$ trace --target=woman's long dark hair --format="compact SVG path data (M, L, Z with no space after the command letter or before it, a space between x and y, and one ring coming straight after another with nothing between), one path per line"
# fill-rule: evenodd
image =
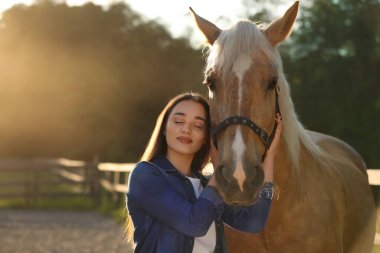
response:
M194 156L191 166L191 169L196 172L198 172L202 170L204 166L208 163L209 159L210 143L210 124L209 105L206 99L200 94L191 92L187 92L179 95L171 99L162 111L157 119L155 127L147 146L140 160L141 161L151 161L157 157L162 155L166 155L167 151L167 147L166 138L164 134L166 125L170 114L175 106L182 101L190 100L200 104L204 107L206 114L206 142L201 148Z
M153 132L146 148L140 160L141 161L151 161L157 157L162 155L166 155L167 151L167 147L166 138L164 134L169 115L175 106L182 101L186 101L188 100L196 102L200 104L204 107L206 114L206 142L194 156L191 166L193 172L199 173L209 161L210 145L210 120L209 105L206 99L201 94L190 92L182 93L171 99L159 115ZM124 211L124 235L127 241L129 247L133 248L133 224L131 218L126 209Z

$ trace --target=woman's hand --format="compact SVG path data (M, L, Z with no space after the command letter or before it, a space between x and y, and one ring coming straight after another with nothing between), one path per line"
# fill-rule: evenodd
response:
M271 144L267 152L267 157L270 156L272 156L273 157L277 151L281 134L282 132L282 119L281 114L277 113L276 118L277 123L277 127L276 130L275 135Z
M277 126L274 138L270 147L268 150L263 162L264 178L264 182L272 182L273 180L273 169L274 157L278 149L279 142L282 131L282 119L280 113L276 115Z
M209 186L213 186L216 187L217 185L215 177L215 173L216 169L219 165L219 156L218 152L214 146L215 145L211 144L210 153L211 162L213 165L214 172L211 177L208 183Z

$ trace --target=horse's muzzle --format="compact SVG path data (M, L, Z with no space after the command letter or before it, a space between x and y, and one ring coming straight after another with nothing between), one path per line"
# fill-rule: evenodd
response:
M229 204L236 205L246 205L251 204L258 199L258 193L263 182L264 176L263 170L261 165L251 166L250 169L245 169L245 178L242 184L242 187L240 186L238 181L234 176L234 171L225 164L222 164L216 169L215 174L218 185L218 189L225 202Z

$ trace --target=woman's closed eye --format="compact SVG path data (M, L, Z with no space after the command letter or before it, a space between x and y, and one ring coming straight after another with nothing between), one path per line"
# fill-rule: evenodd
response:
M203 121L196 119L197 120L193 120L187 121L189 120L184 119L181 117L174 117L172 122L176 125L182 126L184 124L190 124L188 125L194 128L194 129L201 130L205 129L205 125Z
M204 125L203 123L197 123L193 125L194 127L199 129L203 130L205 126Z
M203 125L199 124L195 124L192 126L199 129L203 129L205 127ZM180 125L186 123L183 121L175 120L174 123Z

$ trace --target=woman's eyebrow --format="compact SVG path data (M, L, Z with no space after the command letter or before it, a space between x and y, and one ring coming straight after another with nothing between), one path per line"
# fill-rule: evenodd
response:
M205 123L206 123L206 120L203 118L199 116L197 116L194 118L201 120Z
M186 114L182 112L176 112L172 114L175 115L185 116ZM199 120L202 120L205 124L206 122L206 121L203 117L199 116L194 117Z

